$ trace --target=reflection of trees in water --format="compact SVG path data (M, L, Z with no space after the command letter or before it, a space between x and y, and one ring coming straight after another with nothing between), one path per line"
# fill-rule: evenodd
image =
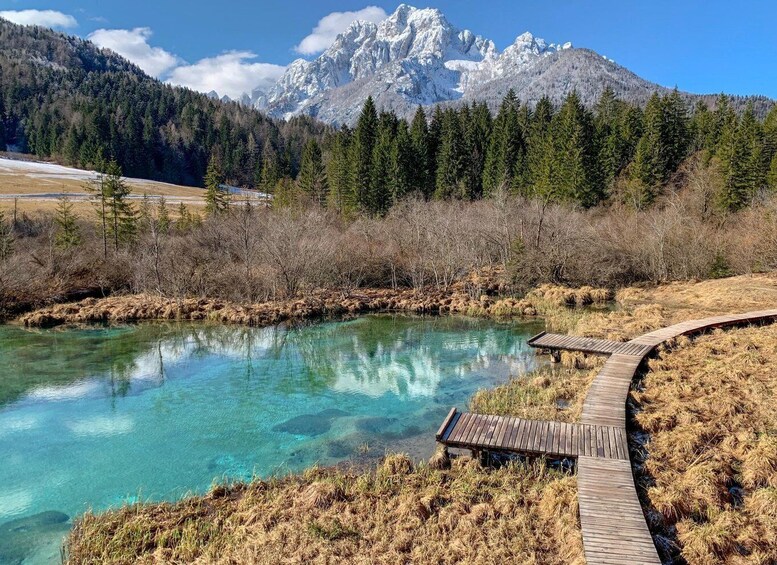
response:
M64 385L91 377L104 377L110 396L119 397L139 389L163 385L171 366L189 359L217 355L241 361L240 375L248 384L261 372L280 391L292 392L300 389L301 380L306 390L334 389L376 396L390 391L400 395L427 396L434 394L443 375L460 376L489 367L496 361L506 364L512 372L526 370L532 357L526 354L522 336L506 328L451 318L420 318L397 316L370 316L345 322L261 328L231 326L180 324L143 324L136 327L25 333L16 341L25 347L0 347L0 362L6 353L11 363L0 363L0 406L34 387L45 385Z
M526 371L529 362L523 359L516 367L514 356L524 358L519 336L500 328L486 327L481 323L469 323L454 319L426 319L386 316L372 316L341 324L325 324L289 333L289 339L303 360L306 371L313 378L324 382L329 387L339 390L379 396L387 392L412 396L434 396L445 371L461 376L480 369L497 359L510 363L512 370ZM442 352L447 352L446 364L440 361Z

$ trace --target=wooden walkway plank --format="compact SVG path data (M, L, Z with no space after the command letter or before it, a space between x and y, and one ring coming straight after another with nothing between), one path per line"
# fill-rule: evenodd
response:
M580 423L570 423L529 420L513 417L460 413L452 409L437 431L436 438L444 445L471 449L508 451L531 455L544 455L556 458L576 457L579 510L586 562L590 565L642 564L659 565L660 561L637 496L631 467L626 429L626 403L633 379L644 358L662 343L680 336L701 333L708 330L736 325L777 321L777 309L688 321L650 332L624 343L598 339L542 333L529 339L529 345L541 349L580 351L586 353L610 355L590 386L584 402Z

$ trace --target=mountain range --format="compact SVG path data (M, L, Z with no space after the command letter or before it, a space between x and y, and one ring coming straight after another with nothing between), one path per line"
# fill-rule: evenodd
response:
M366 98L372 96L379 108L393 111L402 116L410 116L417 106L483 101L495 108L511 88L521 101L532 105L545 95L558 105L574 89L586 105L593 105L606 88L611 88L620 99L643 104L653 92L664 93L666 88L641 78L627 69L589 49L574 48L570 43L558 44L550 43L527 32L519 35L513 44L500 52L493 41L452 25L439 9L420 9L402 4L386 19L378 24L356 21L325 51L314 60L299 59L291 63L276 85L268 91L256 90L242 100L274 117L286 118L303 113L332 124L353 124ZM765 97L760 103L772 104Z

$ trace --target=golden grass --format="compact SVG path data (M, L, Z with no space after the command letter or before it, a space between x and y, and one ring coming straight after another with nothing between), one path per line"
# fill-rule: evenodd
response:
M644 380L644 391L634 394L642 409L635 418L650 436L644 468L656 483L647 492L650 501L661 517L663 530L676 526L681 556L689 563L777 563L777 356L777 325L716 332L694 340L682 339L674 349L662 352L659 358L650 361L650 370Z
M512 378L509 382L493 389L479 390L470 401L470 408L474 413L517 416L524 418L539 420L553 420L567 422L575 422L579 419L587 389L603 363L603 359L576 354L562 353L562 366L542 368L529 374Z
M56 193L71 194L74 213L82 217L94 217L94 207L90 202L74 198L87 194L84 181L76 178L70 178L66 175L60 176L40 176L40 173L27 174L23 171L17 170L10 171L0 170L0 195L24 195L28 197L18 199L15 204L12 199L0 199L0 208L10 216L15 206L18 214L55 213L58 201L54 198L45 198L41 195ZM146 194L150 196L163 196L168 200L171 217L177 217L177 203L183 200L188 207L204 207L204 191L200 188L140 179L133 179L129 184L134 196ZM29 197L39 195L33 199ZM138 204L139 200L133 200Z
M542 463L509 465L498 469L484 469L471 458L456 458L450 470L435 470L428 466L415 466L403 455L390 455L373 472L357 474L333 470L311 469L303 475L230 487L217 486L206 496L172 504L129 507L99 516L87 514L77 523L69 540L69 563L343 563L537 563L552 564L583 563L582 548L577 522L575 477L548 468Z

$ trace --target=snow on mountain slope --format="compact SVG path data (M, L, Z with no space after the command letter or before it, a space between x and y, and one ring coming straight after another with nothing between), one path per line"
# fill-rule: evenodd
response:
M404 4L380 24L355 21L327 50L314 60L298 59L292 63L274 87L268 91L255 90L249 99L255 107L275 117L289 117L303 113L333 124L353 124L367 96L372 96L379 107L409 117L418 105L455 104L460 101L486 101L493 109L511 87L522 101L532 104L545 95L558 104L571 90L576 90L586 104L593 104L608 85L623 99L643 103L652 92L666 89L640 78L624 68L590 50L572 48L571 44L551 44L527 32L519 35L513 44L499 52L493 42L469 31L455 28L438 9L418 9Z
M427 105L460 99L475 85L514 73L519 73L543 56L571 47L550 44L527 33L519 36L513 45L500 54L492 42L469 31L456 29L438 9L419 9L403 4L382 23L355 22L335 40L334 44L315 60L298 59L292 63L273 89L266 93L253 93L255 106L275 116L288 116L300 113L315 115L324 120L339 123L351 121L353 106L362 104L367 95L372 95L386 106L405 114L417 105Z

